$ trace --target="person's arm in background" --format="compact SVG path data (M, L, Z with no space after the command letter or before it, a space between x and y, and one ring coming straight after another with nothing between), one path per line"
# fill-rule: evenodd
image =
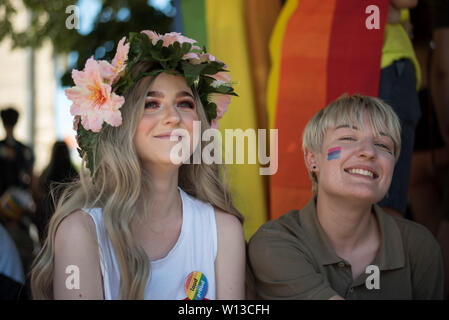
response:
M449 145L449 27L439 28L434 30L433 35L433 39L435 47L431 67L431 92L433 100L435 104L440 131L446 144Z
M401 10L394 6L390 3L388 11L387 19L387 23L389 24L393 24L400 23L401 19Z
M390 3L387 18L387 23L392 24L401 23L406 31L410 38L413 38L413 33L412 35L413 27L410 22L410 20L407 13L407 18L403 18L404 9L408 9L416 7L418 3L418 0L391 0Z
M418 0L391 0L390 3L390 5L394 6L395 8L400 9L412 8L418 5Z
M443 159L447 159L449 155L449 0L430 0L434 49L431 63L430 78L431 83L430 87L439 126L440 133L445 143L441 153ZM443 219L440 224L437 238L441 246L444 262L449 258L449 247L445 244L449 243L449 234L447 231L449 228L449 223L447 219ZM445 276L444 285L444 298L449 298L449 266L444 263L444 272ZM437 170L443 173L442 181L448 181L448 174L447 170ZM447 194L449 189L447 184L443 184L443 194ZM447 167L446 161L443 160L443 167ZM445 202L442 206L447 207Z
M413 27L411 24L408 12L406 9L412 8L416 6L418 2L417 0L392 0L390 3L387 16L387 24L394 24L401 23L407 33L412 40L413 37ZM405 11L407 14L404 16Z

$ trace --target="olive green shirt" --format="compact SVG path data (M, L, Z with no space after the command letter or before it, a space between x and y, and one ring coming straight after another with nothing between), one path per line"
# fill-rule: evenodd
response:
M312 199L303 210L290 211L279 218L266 223L257 231L248 244L249 272L247 280L257 299L328 299L336 294L346 299L443 299L443 267L440 247L430 232L423 226L411 221L389 215L376 205L373 210L379 225L381 237L381 244L375 258L371 264L378 271L369 270L353 280L350 264L336 254L318 220L316 212L316 199Z

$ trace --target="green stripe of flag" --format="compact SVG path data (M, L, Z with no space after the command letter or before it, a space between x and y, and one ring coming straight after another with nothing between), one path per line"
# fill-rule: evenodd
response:
M201 47L206 46L207 49L207 36L206 19L206 15L205 0L181 0L180 4L183 23L184 34L188 37L195 39Z

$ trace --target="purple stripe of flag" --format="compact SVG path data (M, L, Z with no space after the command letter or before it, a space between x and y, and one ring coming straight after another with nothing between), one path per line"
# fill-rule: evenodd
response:
M341 147L336 147L328 150L328 160L334 159L338 159L340 156L341 151Z

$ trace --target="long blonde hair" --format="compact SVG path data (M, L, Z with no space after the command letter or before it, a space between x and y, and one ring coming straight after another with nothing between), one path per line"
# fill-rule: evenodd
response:
M63 219L78 209L101 207L105 228L113 245L120 269L120 277L119 298L124 299L143 299L145 287L149 276L150 266L146 253L133 237L131 229L132 222L136 219L137 205L149 188L149 179L136 153L133 142L133 137L144 111L144 99L153 78L146 77L133 85L125 94L125 102L121 109L123 121L121 127L109 127L103 131L97 153L98 157L96 169L97 173L94 184L85 165L86 158L82 163L79 180L66 187L57 204L55 212L49 223L48 233L42 249L33 263L31 274L31 286L33 299L53 299L53 281L56 231ZM225 180L226 172L223 166L215 164L208 165L202 164L183 164L179 169L178 185L187 193L194 197L235 216L243 223L243 217L233 205ZM193 89L202 132L210 127L197 92ZM151 63L141 62L135 67L135 72L150 71Z

